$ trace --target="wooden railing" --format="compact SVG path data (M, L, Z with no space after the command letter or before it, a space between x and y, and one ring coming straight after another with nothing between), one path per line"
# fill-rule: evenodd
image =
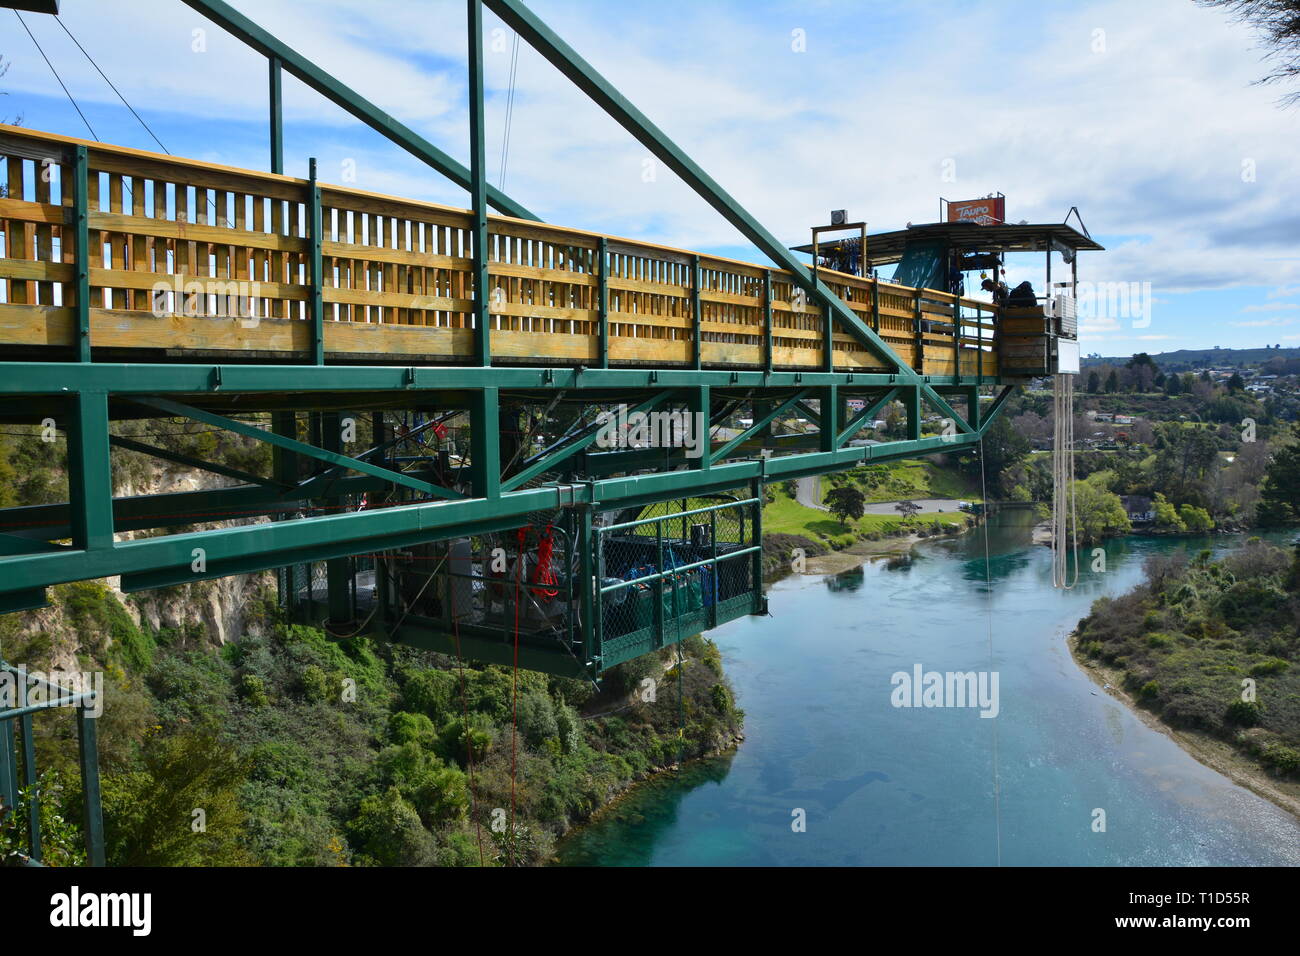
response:
M1 126L0 153L8 195L0 199L0 349L10 357L20 345L55 358L76 344L72 150L88 146L89 338L96 355L134 349L132 360L232 352L273 361L295 360L312 350L309 182ZM489 218L490 343L493 359L513 363L663 366L695 362L695 296L700 302L700 363L705 367L816 369L824 364L825 317L785 271L577 230L496 216ZM471 221L469 211L321 184L323 349L330 359L464 363L473 355ZM912 367L926 374L997 377L997 313L988 303L820 270L819 276ZM889 371L885 365L851 334L835 328L833 356L835 369ZM607 354L601 354L600 245L607 249Z

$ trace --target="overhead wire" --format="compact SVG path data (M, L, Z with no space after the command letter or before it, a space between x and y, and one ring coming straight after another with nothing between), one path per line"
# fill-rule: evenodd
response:
M74 43L126 107L155 141L163 152L171 155L169 151L140 115L131 105L84 47L69 30L60 17L56 14L54 19Z
M498 188L504 190L508 157L516 83L516 79L520 40L517 31L514 35L511 63L509 73L508 91L505 111L504 130L500 163Z
M87 128L90 132L92 138L98 142L100 140L90 123L47 55L21 16L17 9L13 9L14 14L36 47L62 89Z

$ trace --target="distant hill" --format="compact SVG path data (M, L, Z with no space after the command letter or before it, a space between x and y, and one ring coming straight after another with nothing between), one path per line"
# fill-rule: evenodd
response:
M1209 349L1183 349L1169 352L1149 353L1160 369L1178 371L1217 366L1253 367L1274 359L1300 360L1300 348L1251 348L1245 349L1215 348ZM1081 360L1084 367L1106 364L1123 365L1130 359L1131 355L1114 357L1088 357Z

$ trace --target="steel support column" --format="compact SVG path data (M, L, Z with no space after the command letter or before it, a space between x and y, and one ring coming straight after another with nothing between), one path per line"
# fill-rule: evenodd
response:
M281 176L284 172L283 112L282 89L282 63L279 57L273 54L268 56L269 92L269 127L270 171Z
M112 487L107 394L82 391L73 400L71 422L67 434L68 441L70 516L74 548L85 550L113 548Z
M96 867L105 867L105 849L97 749L96 719L88 713L84 702L76 707L76 718L78 731L79 755L83 800L83 825L88 865Z
M89 183L88 150L83 144L75 148L73 159L73 208L71 212L73 219L74 290L77 330L77 354L80 362L91 362L90 305L89 271L91 258L88 226L89 206Z
M317 161L313 156L309 161L309 190L307 210L310 246L308 276L310 283L310 295L308 308L312 331L311 340L312 363L316 365L325 365L323 285L324 281L322 249L323 235L323 220L321 202L321 191L317 178Z
M486 387L473 394L471 401L470 415L471 439L471 477L472 495L476 498L498 498L501 493L500 427L499 418L499 389L492 387Z
M482 0L467 0L468 44L470 152L471 158L469 187L472 216L471 228L474 344L475 363L485 367L491 365L491 339L489 325L488 249L486 159L484 120L484 66L483 61Z

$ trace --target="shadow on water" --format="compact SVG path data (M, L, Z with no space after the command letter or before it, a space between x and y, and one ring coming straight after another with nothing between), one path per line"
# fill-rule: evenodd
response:
M860 567L827 576L824 580L827 589L833 592L854 592L860 589L865 581L865 570Z
M676 773L664 773L636 786L604 811L595 824L579 828L565 838L560 855L561 862L568 866L645 866L650 864L653 852L664 834L676 827L681 804L690 794L709 785L719 785L728 776L735 752L691 763Z

